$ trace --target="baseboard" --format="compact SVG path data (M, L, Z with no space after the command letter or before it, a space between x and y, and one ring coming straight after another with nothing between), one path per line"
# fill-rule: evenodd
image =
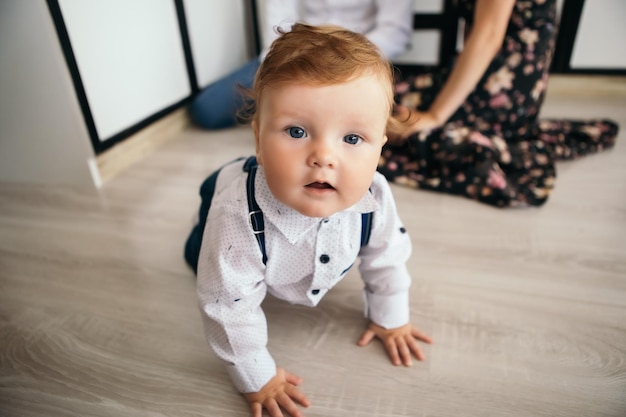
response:
M619 96L626 97L626 76L611 76L589 75L567 75L559 74L549 76L547 90L547 94L556 94L566 96L579 96L584 95L597 97L598 96Z
M104 184L164 144L176 138L190 123L186 108L181 108L155 122L104 152L96 157L96 162L101 180L101 184Z

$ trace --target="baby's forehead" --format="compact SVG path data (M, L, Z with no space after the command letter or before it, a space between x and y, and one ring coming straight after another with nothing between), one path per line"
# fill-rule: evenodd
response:
M352 94L359 95L366 91L379 91L381 95L380 99L383 103L388 101L391 106L393 99L393 88L391 82L383 76L370 73L366 73L357 76L347 77L344 79L328 80L304 79L295 79L283 80L265 85L263 89L257 96L260 101L269 96L276 96L276 93L285 94L292 92L296 93L304 90L311 91L329 91L340 90Z
M382 88L381 83L371 78L363 77L348 82L314 85L291 82L269 87L258 104L256 121L264 125L269 125L287 123L297 123L310 128L320 123L324 125L361 130L366 130L384 128L390 115L391 106L389 96Z
M392 90L392 81L384 74L378 73L371 70L365 70L361 71L356 71L350 74L339 75L335 74L334 76L326 75L322 77L316 76L310 76L306 74L295 74L289 77L281 78L277 78L266 83L266 88L282 88L292 86L325 87L346 85L359 80L367 80L372 83L379 84L381 88L387 87Z
M331 81L327 75L319 77L314 73L310 76L301 73L293 74L288 78L283 72L255 80L254 109L253 121L264 124L270 122L273 117L280 116L314 120L316 115L323 118L331 117L338 113L345 117L349 113L356 117L360 115L369 120L372 125L385 124L390 116L393 105L393 93L392 84L389 76L370 68L356 73L352 72L344 77L337 77ZM330 109L335 112L329 114Z
M300 96L303 100L312 99L315 101L307 102L307 105L322 105L331 104L336 101L340 101L346 97L351 97L353 105L359 104L357 100L367 101L371 101L370 105L375 106L388 106L393 97L390 88L385 88L385 85L379 82L373 77L361 77L341 82L323 83L295 82L286 82L267 86L263 94L260 95L261 102L271 102L275 105L277 101L285 100L290 101L295 100L299 100ZM327 100L321 102L317 100Z

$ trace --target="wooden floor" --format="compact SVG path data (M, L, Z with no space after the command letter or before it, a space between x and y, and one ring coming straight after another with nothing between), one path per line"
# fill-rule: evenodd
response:
M555 192L544 208L500 210L457 197L393 187L401 214L415 244L410 266L414 279L411 296L413 322L431 335L436 343L426 348L427 360L408 369L392 367L378 343L361 349L354 344L363 328L361 282L353 272L313 310L270 299L264 304L270 325L270 348L278 363L305 379L303 389L313 401L305 416L369 417L374 416L626 416L626 134L622 133L615 150L571 163L561 163ZM234 391L225 371L205 343L196 302L194 277L182 260L182 246L198 203L197 188L206 174L229 159L252 152L251 130L241 128L212 134L191 129L95 191L74 188L0 185L0 416L126 416L248 416L246 401ZM544 116L613 117L626 129L626 97L588 97L570 96L548 97Z

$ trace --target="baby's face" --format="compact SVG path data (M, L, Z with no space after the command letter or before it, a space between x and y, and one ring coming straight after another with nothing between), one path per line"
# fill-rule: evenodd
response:
M371 74L345 83L319 87L295 84L272 87L265 90L258 108L258 121L253 123L257 150L257 160L264 168L269 188L279 201L304 215L312 217L326 217L350 207L359 201L369 189L380 157L382 147L386 141L385 131L388 115L388 101L379 78Z

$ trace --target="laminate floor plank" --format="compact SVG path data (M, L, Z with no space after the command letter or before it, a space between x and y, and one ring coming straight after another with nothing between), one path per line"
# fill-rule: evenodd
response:
M500 210L458 197L393 186L399 210L413 241L411 303L413 323L434 337L434 345L425 347L427 360L410 368L392 367L379 343L360 348L354 345L363 328L361 281L354 270L313 309L291 305L269 297L264 304L269 324L269 348L279 364L304 378L303 388L314 404L304 412L307 417L496 416L626 416L626 134L626 97L587 97L567 95L548 97L543 115L555 117L612 117L623 126L617 146L609 152L559 164L556 190L543 208ZM131 416L247 416L247 404L232 386L225 371L204 340L196 298L194 277L182 259L182 247L199 203L198 188L205 176L228 160L253 153L252 131L245 127L209 133L191 128L97 190L0 183L0 417Z

